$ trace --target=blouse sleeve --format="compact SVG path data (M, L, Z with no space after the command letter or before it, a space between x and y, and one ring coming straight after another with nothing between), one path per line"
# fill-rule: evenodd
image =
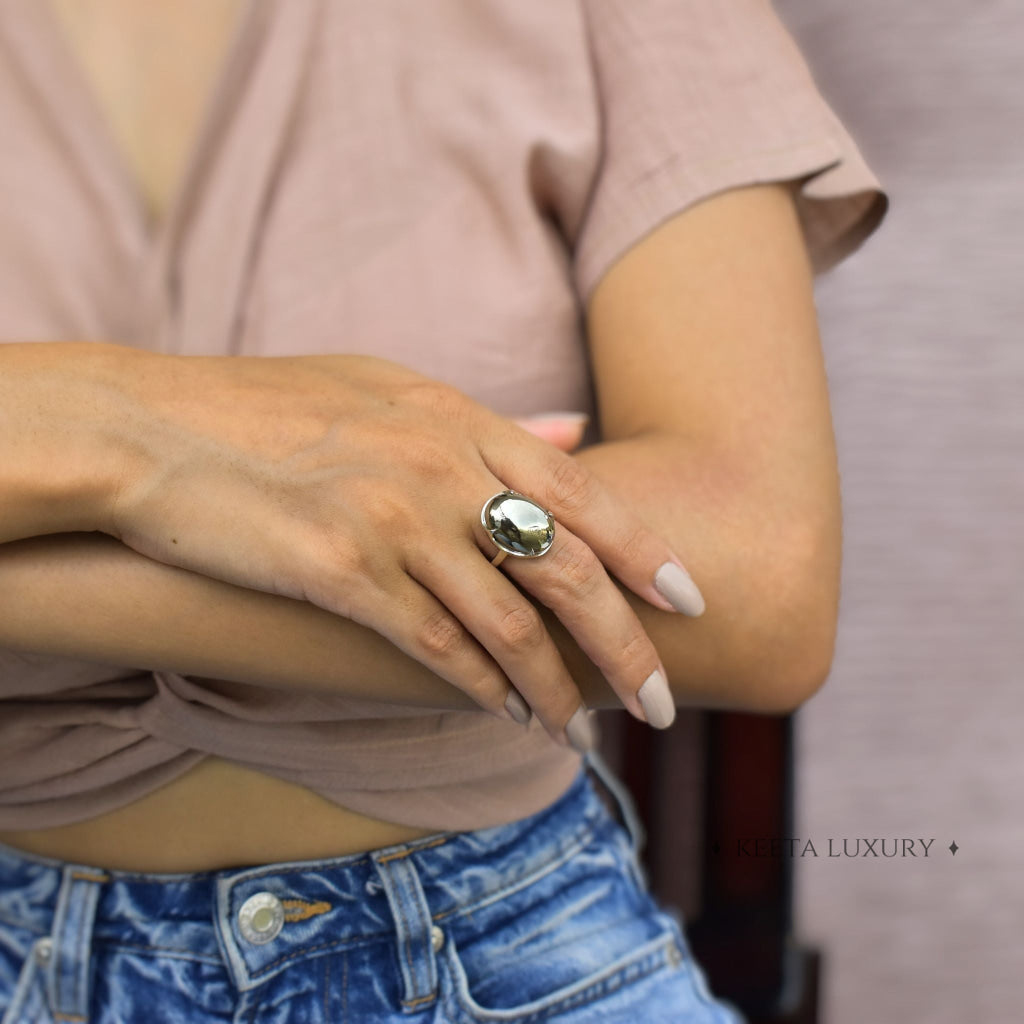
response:
M730 188L766 182L801 181L798 208L814 269L827 269L858 247L882 220L887 200L849 135L819 93L796 46L766 0L583 0L601 131L600 157L573 245L573 271L577 290L585 303L603 274L629 247L667 219L700 200Z

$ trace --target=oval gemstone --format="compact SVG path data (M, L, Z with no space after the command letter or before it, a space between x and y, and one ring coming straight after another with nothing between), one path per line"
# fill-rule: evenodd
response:
M533 502L521 496L502 495L492 501L485 511L484 522L498 546L511 554L535 558L547 551L553 541L554 531L554 520L545 511Z

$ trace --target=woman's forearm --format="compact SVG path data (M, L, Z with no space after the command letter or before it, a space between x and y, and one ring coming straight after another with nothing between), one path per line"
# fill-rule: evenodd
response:
M146 356L125 347L87 342L55 342L47 343L0 344L0 437L3 441L0 462L0 543L44 534L101 529L105 510L116 491L125 458L132 445L129 406L118 381Z
M0 545L0 646L281 688L319 690L394 703L448 709L477 708L472 700L375 632L305 603L241 588L152 561L100 534L69 534ZM624 591L660 651L679 705L775 710L800 701L800 690L810 686L795 652L819 647L817 622L827 631L829 609L806 586L818 572L824 597L830 593L830 576L788 548L761 496L719 457L689 451L679 438L647 438L593 446L576 456L637 504L653 525L679 541L699 576L709 610L696 620L658 610ZM553 614L539 608L589 707L620 707L619 700Z
M0 647L81 659L101 664L152 669L278 688L340 693L348 696L445 709L480 709L471 699L369 629L303 602L239 587L150 560L106 535L78 533L28 539L0 546Z

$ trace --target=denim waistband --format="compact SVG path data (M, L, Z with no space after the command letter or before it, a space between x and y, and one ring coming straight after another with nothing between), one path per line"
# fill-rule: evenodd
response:
M433 999L437 984L432 948L436 950L442 924L455 915L467 914L553 870L602 830L618 828L587 769L591 769L610 797L637 851L643 837L629 796L596 754L590 754L569 789L547 809L509 824L470 832L442 832L419 840L338 858L188 874L143 874L55 862L0 846L0 920L38 933L45 958L54 960L51 989L56 1006L68 1015L80 1014L88 1000L88 979L82 975L83 950L94 942L158 950L165 956L225 963L240 992L255 988L299 958L380 940L398 942L406 1006L411 1009Z

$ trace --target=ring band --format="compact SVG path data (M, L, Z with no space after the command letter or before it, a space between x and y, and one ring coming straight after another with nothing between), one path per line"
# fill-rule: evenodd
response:
M555 524L551 513L532 500L515 491L505 490L488 499L481 510L481 522L499 551L490 563L497 567L507 555L524 558L535 558L543 556L550 548L554 540Z

